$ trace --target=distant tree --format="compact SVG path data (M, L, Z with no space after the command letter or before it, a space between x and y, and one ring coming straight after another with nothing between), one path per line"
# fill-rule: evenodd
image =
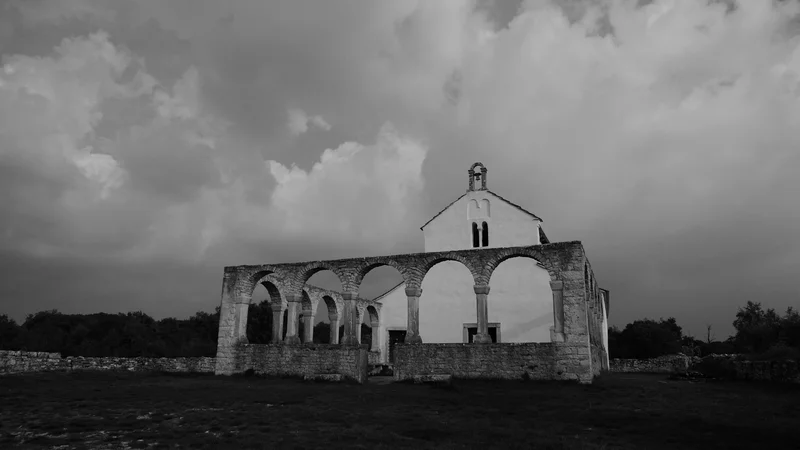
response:
M748 301L745 307L738 309L733 325L736 331L735 338L735 343L740 352L757 353L765 351L773 345L778 342L781 329L781 319L775 311L771 308L765 311L759 302Z
M330 323L320 322L314 326L313 343L328 344L330 343Z
M273 314L269 302L265 300L257 304L252 303L249 305L247 321L247 337L249 342L253 344L267 344L271 342L272 334L272 318Z
M800 349L800 312L792 307L791 306L787 308L786 315L782 318L779 339L788 346L795 348Z
M682 330L673 317L665 319L657 321L649 319L639 320L630 323L621 331L615 327L609 328L609 349L611 358L630 358L643 359L681 352Z
M0 350L17 350L20 344L21 334L21 327L11 318L4 314L0 314Z

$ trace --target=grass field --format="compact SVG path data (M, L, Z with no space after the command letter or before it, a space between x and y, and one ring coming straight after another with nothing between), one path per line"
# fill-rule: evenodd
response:
M666 376L619 374L603 376L590 386L562 383L454 381L451 386L396 384L353 385L246 377L216 377L209 375L154 375L99 373L33 374L0 378L0 448L364 448L427 448L658 449L709 449L800 448L800 387L740 383L669 381Z

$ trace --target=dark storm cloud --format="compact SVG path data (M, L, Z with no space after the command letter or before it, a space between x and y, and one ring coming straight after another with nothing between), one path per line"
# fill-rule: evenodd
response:
M43 94L39 107L90 125L73 131L70 141L30 137L55 135L44 119L22 136L0 156L4 204L9 205L2 248L22 250L13 239L26 239L23 270L6 260L10 280L26 278L32 264L46 264L49 271L73 267L121 281L100 287L65 275L60 288L71 293L58 303L49 287L32 296L24 312L53 306L102 308L100 298L112 297L116 309L148 309L155 315L193 312L195 298L209 309L218 299L217 279L224 264L294 261L421 250L419 226L464 191L466 170L477 159L488 165L490 188L541 216L550 240L583 240L600 284L613 292L612 323L621 324L645 316L675 316L684 327L698 334L707 322L726 335L737 306L754 299L781 310L797 300L792 276L800 262L793 197L800 189L793 168L797 166L800 60L796 39L796 4L687 2L528 1L430 2L170 1L101 2L72 0L34 2L27 8L5 9L0 22L2 54L45 57L46 65L19 59L42 75L35 89L61 85L65 61L89 61L88 48L103 54L108 68L129 57L125 72L79 90L97 104ZM287 122L292 107L329 125L293 134ZM86 37L100 29L109 34L58 56L52 50L66 36ZM148 276L159 293L155 302L133 281ZM115 85L137 93L111 96L103 86ZM111 157L87 156L86 145ZM51 149L40 156L28 155L36 148ZM12 292L14 281L3 281L5 292ZM104 252L112 263L98 262Z

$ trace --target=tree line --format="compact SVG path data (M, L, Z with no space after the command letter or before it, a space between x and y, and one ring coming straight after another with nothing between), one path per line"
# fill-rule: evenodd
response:
M143 312L79 314L63 314L56 310L43 311L28 315L22 324L18 324L5 314L0 314L0 350L17 350L60 353L63 357L72 356L101 357L183 357L216 356L220 309L218 306L212 314L201 310L187 319L165 318L157 321ZM250 304L248 315L247 337L251 343L260 344L270 343L272 335L272 312L268 301ZM319 322L314 327L314 343L330 343L330 327L329 323ZM371 327L361 324L361 343L371 343ZM282 338L286 336L288 314L284 313ZM299 324L298 336L303 336L303 320ZM339 326L339 338L344 334L344 326Z
M772 308L765 310L759 302L748 301L745 307L739 307L733 325L735 331L733 335L723 340L716 339L709 324L704 339L684 333L673 317L656 320L649 319L637 320L628 324L622 329L615 327L609 328L609 358L623 358L646 359L680 352L700 356L711 354L742 354L761 359L793 359L800 360L800 313L790 306L782 317Z
M56 352L64 356L169 357L188 356L215 356L220 310L218 306L212 314L201 310L187 319L165 318L157 321L143 312L80 314L63 314L54 309L29 315L20 325L6 315L0 314L0 350L15 350ZM702 355L714 353L740 353L768 359L800 359L800 312L790 307L782 316L773 309L764 309L760 303L748 302L746 306L739 308L733 323L735 334L723 340L717 340L709 326L705 337L687 335L673 318L655 320L649 319L636 320L623 328L613 327L609 328L609 349L611 358L648 358L681 352ZM251 343L270 344L272 335L272 312L268 301L249 305L247 335ZM318 321L314 326L313 341L327 345L330 341L330 324ZM371 343L371 328L362 323L360 330L362 344ZM286 334L288 314L284 313L283 338ZM304 320L299 323L298 335L303 336ZM338 332L340 340L345 330L341 325Z

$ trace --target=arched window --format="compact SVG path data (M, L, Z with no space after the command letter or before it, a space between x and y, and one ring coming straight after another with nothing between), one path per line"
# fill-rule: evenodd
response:
M475 248L479 247L479 237L478 226L476 222L472 222L472 233L473 247Z
M482 224L482 237L483 247L487 247L489 244L489 233L488 226L487 222L484 221Z

